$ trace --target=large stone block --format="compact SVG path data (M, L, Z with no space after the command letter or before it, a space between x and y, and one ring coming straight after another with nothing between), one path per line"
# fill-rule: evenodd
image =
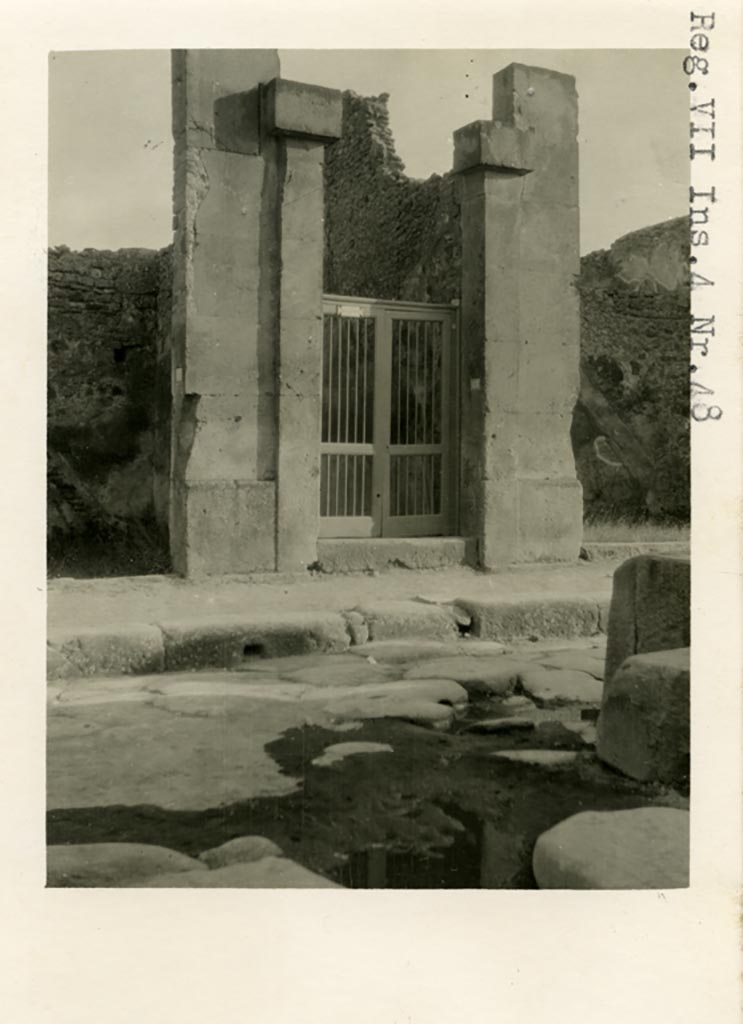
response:
M454 617L441 607L410 601L387 601L367 604L358 608L368 627L370 640L392 640L412 637L437 640L455 638L458 634Z
M188 145L201 148L218 148L217 127L224 136L225 111L218 102L224 97L249 92L261 83L266 83L279 74L279 59L277 50L259 49L187 49L172 51L173 119L173 134L177 137L184 135Z
M689 649L680 649L632 656L606 681L598 725L597 752L600 758L625 774L640 781L658 781L670 784L688 784L690 741L690 694Z
M294 612L280 616L259 613L165 622L161 625L164 641L166 671L212 667L236 668L257 657L273 657L318 652L345 651L349 643L344 620L340 613L324 612L310 613Z
M684 888L689 885L689 811L663 807L643 807L638 809L604 812L591 811L577 814L561 822L538 838L533 855L533 872L541 889L593 889L628 890Z
M264 116L267 130L278 134L299 135L325 141L331 141L339 138L341 134L342 108L342 93L338 90L278 78L274 78L264 89Z
M454 172L461 172L482 167L508 171L518 174L525 174L532 169L533 157L533 133L495 122L479 120L465 126L454 133Z
M518 480L518 527L519 535L518 558L522 561L570 561L578 558L582 539L582 488L577 479Z
M275 546L275 483L271 481L218 480L184 484L186 529L181 532L182 550L174 550L174 569L190 575L273 571L276 565Z
M47 887L103 887L108 888L135 885L154 874L163 872L176 873L202 869L199 861L170 849L152 845L129 843L92 843L88 844L54 845L47 848Z
M610 607L605 675L608 681L630 655L688 647L690 642L690 560L647 555L632 558L622 564L614 573L612 597Z
M201 870L160 874L140 882L132 883L130 887L199 888L342 888L335 883L286 858L269 856L253 862L234 864L209 870L205 868Z
M505 599L481 599L475 600L463 598L456 601L457 606L465 610L472 617L473 633L477 637L500 640L535 635L541 637L565 637L590 636L598 632L599 622L598 603L590 598L564 598L528 599L516 601Z
M162 671L164 655L162 634L157 626L141 623L131 623L123 626L81 626L71 630L54 630L49 632L47 645L49 666L52 673L48 678L64 678L105 675L143 674Z

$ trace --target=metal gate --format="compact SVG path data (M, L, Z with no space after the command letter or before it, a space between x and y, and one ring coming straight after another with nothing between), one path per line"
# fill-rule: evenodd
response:
M444 305L419 304L326 296L324 300L324 325L322 390L320 535L326 537L431 536L451 533L454 498L453 432L456 426L456 396L453 352L457 309Z

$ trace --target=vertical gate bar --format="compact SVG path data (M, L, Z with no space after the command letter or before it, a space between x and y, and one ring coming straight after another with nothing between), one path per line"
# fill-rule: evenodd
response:
M349 427L350 397L350 359L351 343L354 324L353 320L349 318L347 332L345 360L345 433L344 440L347 444L350 440Z
M414 389L413 393L414 399L414 422L413 443L419 443L419 397L420 393L419 389L420 351L420 335L421 321L415 321L415 352L414 375Z
M366 430L367 402L367 361L368 355L367 351L368 341L368 319L364 317L363 326L363 342L362 353L363 351L361 373L362 377L361 404L362 413L361 418L361 425L360 442L365 444L367 439Z
M423 390L422 394L423 408L423 435L422 439L424 444L429 443L428 432L428 419L427 415L428 401L428 389L429 385L428 376L428 357L429 335L429 323L427 320L424 324L423 366Z
M361 514L366 515L366 463L367 459L366 456L361 456Z
M354 357L354 390L353 388L354 399L353 440L355 444L359 442L358 430L359 420L359 361L360 341L362 324L362 320L360 317L356 322Z
M405 397L406 406L405 427L405 438L403 442L406 445L410 443L410 364L411 338L410 321L406 321L406 374Z
M329 349L328 374L328 441L333 442L333 412L334 408L333 397L333 383L332 374L334 362L338 318L333 314L330 326Z
M394 442L399 444L401 436L401 331L400 321L393 320L393 352L396 357L396 402L395 406L396 422L396 428L393 435Z
M337 382L337 413L336 436L336 442L342 442L341 424L342 422L342 366L343 344L343 338L345 318L340 318L339 327L338 349Z
M354 455L352 458L352 478L353 482L352 487L352 509L351 513L354 518L357 514L357 468L358 456Z
M443 356L441 342L441 332L439 326L435 335L437 359L434 361L433 390L433 407L432 411L433 427L433 441L436 442L437 432L437 428L440 427L440 405L438 393L440 377L442 369L441 362ZM440 429L438 435L440 438Z

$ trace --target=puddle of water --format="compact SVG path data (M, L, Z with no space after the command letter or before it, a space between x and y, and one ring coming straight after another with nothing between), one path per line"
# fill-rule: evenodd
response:
M529 854L524 837L500 831L490 822L460 808L442 804L442 811L462 823L463 829L454 838L452 843L433 852L424 854L408 850L387 849L378 845L350 853L345 863L333 872L333 879L348 888L427 889L537 888L531 870Z

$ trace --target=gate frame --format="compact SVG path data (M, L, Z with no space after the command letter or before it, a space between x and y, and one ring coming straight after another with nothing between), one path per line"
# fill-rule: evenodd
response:
M396 532L389 534L382 532L385 520L391 518L379 512L380 533L353 532L353 530L340 536L332 525L342 520L348 530L348 524L354 517L319 517L318 539L358 539L383 541L404 538L459 536L460 522L460 466L461 412L460 389L461 359L461 308L459 298L447 303L432 303L407 300L389 300L351 295L323 293L323 315L327 305L357 307L360 315L369 315L368 311L381 310L391 313L408 311L415 314L436 311L451 315L447 395L442 393L442 403L449 403L444 420L443 447L445 454L442 484L442 517L445 521L445 530L439 534L420 533L415 530L407 532L399 527ZM389 496L390 445L386 444L387 458L381 461L373 451L372 477L372 521L377 502L382 502L384 497L376 498L376 493ZM374 400L374 421L376 425L379 416L389 414L389 408L381 405L379 389L375 387ZM318 423L318 437L321 437L321 429ZM318 449L322 453L323 445L321 441ZM383 358L390 354L383 351ZM407 517L393 517L399 520Z

